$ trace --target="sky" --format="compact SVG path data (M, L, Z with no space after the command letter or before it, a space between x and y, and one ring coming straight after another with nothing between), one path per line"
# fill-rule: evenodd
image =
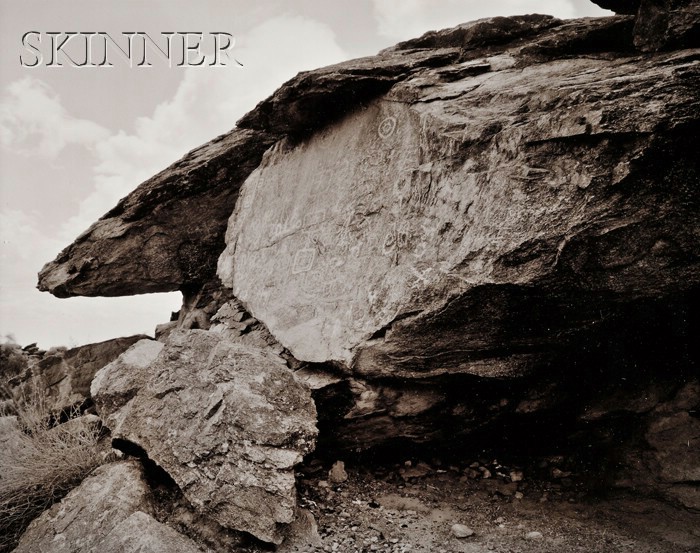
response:
M201 144L233 128L236 120L296 73L368 54L426 32L489 16L543 13L565 18L611 15L587 0L259 0L60 0L0 0L0 340L12 339L22 345L38 342L41 347L75 346L138 333L152 334L156 325L169 320L170 312L180 309L180 293L153 294L119 298L79 298L59 299L35 289L38 270L139 184ZM22 36L27 32L105 32L120 38L122 32L143 31L156 38L163 32L226 32L236 38L231 54L239 62L222 67L185 68L154 62L152 67L131 68L115 61L114 67L24 67L19 58L34 60L22 45Z

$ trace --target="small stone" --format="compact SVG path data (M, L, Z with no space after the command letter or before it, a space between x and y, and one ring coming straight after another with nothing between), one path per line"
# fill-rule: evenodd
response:
M523 493L519 491L514 494L515 499L520 500L521 500L524 498L524 494Z
M542 539L543 537L542 533L538 531L530 531L532 532L528 532L525 536L526 539L531 540L535 540Z
M512 482L518 482L523 480L524 478L524 474L522 471L518 470L512 470L509 475Z
M480 470L484 479L488 479L491 478L492 475L491 471L484 467L480 467L479 471Z
M461 539L462 538L473 536L475 532L467 526L462 524L455 524L451 526L451 531L454 536Z
M345 466L343 461L336 461L333 465L329 471L328 476L328 480L333 483L338 484L347 481L348 477L347 473L345 470Z

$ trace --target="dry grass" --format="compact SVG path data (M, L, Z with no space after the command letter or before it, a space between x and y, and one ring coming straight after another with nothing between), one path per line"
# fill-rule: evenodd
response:
M83 417L76 411L69 413L67 421L62 424L54 424L55 418L42 397L36 395L29 398L14 398L15 413L3 413L16 415L19 431L13 434L9 441L0 445L0 552L11 550L30 522L79 483L91 471L100 464L102 457L98 443L100 439L100 425Z

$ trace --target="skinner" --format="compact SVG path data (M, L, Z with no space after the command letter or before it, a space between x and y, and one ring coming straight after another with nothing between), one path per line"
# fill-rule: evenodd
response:
M113 61L126 64L130 67L152 67L150 60L158 60L162 63L167 63L169 67L198 67L225 66L233 64L242 65L228 54L236 41L231 34L224 32L161 32L159 37L155 39L145 32L123 32L116 38L105 32L50 32L28 31L21 36L21 44L26 51L20 55L20 62L23 67L114 67Z

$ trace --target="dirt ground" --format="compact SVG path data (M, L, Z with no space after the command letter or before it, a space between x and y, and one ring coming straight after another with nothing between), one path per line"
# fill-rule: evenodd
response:
M589 553L663 553L700 552L700 514L676 508L660 501L620 492L594 495L586 490L579 475L559 468L557 459L541 461L535 470L501 466L496 459L486 462L482 459L462 466L444 465L438 460L427 462L408 460L403 463L369 468L348 466L345 471L338 466L329 474L328 463L308 462L300 476L300 505L314 514L320 539L313 547L298 545L282 549L286 552L303 551L421 553L548 553L584 552Z

